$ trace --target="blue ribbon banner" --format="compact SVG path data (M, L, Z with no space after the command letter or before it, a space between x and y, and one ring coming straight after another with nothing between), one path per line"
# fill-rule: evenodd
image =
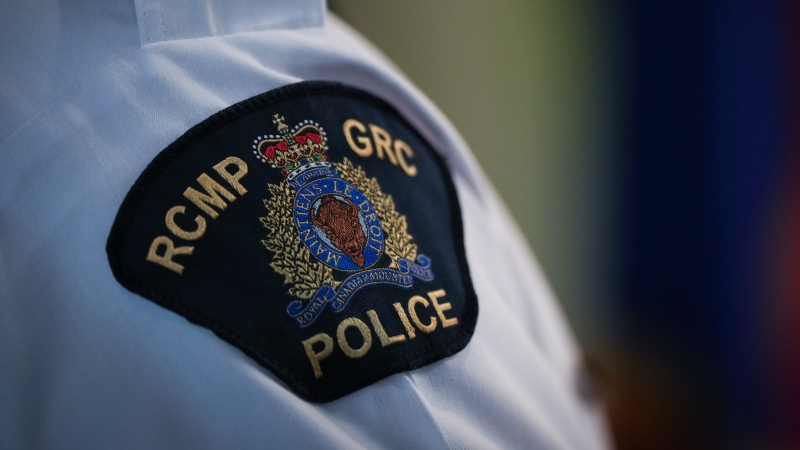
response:
M416 263L406 259L398 260L398 270L382 268L368 270L352 275L343 281L338 291L326 285L320 287L305 307L302 301L296 300L290 303L287 308L287 313L294 318L299 327L305 327L314 322L329 303L334 312L340 312L345 308L355 293L364 287L383 284L389 284L409 289L413 284L413 277L425 281L430 281L434 279L434 275L430 265L430 261L425 255L419 255Z

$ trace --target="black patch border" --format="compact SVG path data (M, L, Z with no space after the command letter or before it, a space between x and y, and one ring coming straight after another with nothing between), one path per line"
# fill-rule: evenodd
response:
M444 159L426 139L389 103L364 90L336 82L318 81L300 81L257 95L232 105L214 114L191 128L163 150L150 162L127 193L116 216L107 241L106 250L113 275L125 288L181 316L191 322L210 330L220 338L243 352L288 385L299 396L312 402L323 403L332 401L371 385L378 381L398 373L415 370L451 356L465 348L474 334L478 312L478 303L471 277L465 249L462 214L455 186ZM135 214L144 194L153 180L180 155L209 133L241 116L283 100L316 94L325 94L349 97L370 103L397 118L432 150L432 157L444 182L452 219L451 225L458 264L463 283L466 305L458 333L450 340L420 352L404 355L390 365L355 373L347 385L333 389L317 390L298 379L290 372L254 346L212 318L196 312L179 301L162 295L128 277L121 257L123 238L129 228L129 218Z

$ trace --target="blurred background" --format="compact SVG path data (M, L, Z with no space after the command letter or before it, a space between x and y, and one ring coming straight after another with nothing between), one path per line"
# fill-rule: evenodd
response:
M379 47L439 106L461 132L521 226L542 265L582 346L598 360L607 381L607 401L615 439L620 449L729 448L800 449L800 175L800 2L793 0L669 0L534 0L372 2L365 0L330 0L331 9Z

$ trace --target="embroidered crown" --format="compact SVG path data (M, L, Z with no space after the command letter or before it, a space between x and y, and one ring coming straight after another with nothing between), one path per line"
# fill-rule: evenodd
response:
M315 121L305 120L290 128L285 122L285 118L279 114L275 114L273 121L277 128L278 134L259 136L254 141L253 150L263 162L270 163L273 168L278 168L285 177L293 171L304 166L314 163L327 162L328 158L324 153L328 150L325 131Z

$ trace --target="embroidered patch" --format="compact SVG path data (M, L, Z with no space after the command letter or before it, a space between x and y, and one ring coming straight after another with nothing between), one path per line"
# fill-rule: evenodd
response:
M333 400L396 373L422 367L460 351L471 338L477 318L477 304L465 258L460 212L454 187L444 163L425 140L387 103L361 90L329 82L302 82L262 94L227 108L195 126L159 154L134 184L119 210L106 247L114 276L127 288L207 328L266 367L304 399L321 402Z

